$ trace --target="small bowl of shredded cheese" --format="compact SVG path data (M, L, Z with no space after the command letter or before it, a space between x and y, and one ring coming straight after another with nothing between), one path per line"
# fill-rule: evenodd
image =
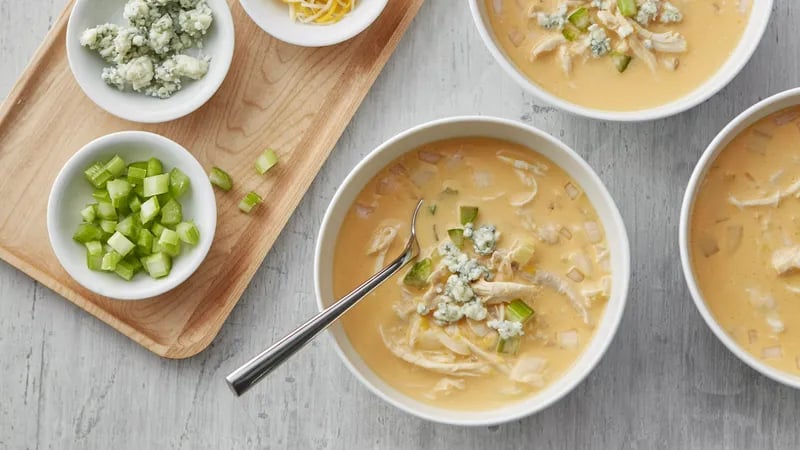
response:
M292 44L305 47L320 47L338 44L359 34L376 20L387 4L389 0L240 0L240 4L254 22L266 32L277 39Z

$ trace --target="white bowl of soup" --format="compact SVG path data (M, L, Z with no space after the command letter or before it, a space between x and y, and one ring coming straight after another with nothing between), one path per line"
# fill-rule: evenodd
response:
M680 247L684 274L696 306L712 331L741 360L768 377L795 388L800 388L800 260L794 255L800 252L800 234L797 230L800 210L800 156L796 151L800 136L800 89L794 89L768 98L745 111L720 132L703 154L694 171L684 197L680 225Z
M375 394L402 410L428 420L459 425L490 425L518 419L541 410L570 392L589 374L611 343L623 313L628 290L630 267L628 238L618 210L598 176L580 156L550 135L513 121L483 117L457 117L430 122L399 134L370 153L349 175L338 190L323 220L316 251L315 280L319 308L325 307L361 283L399 254L408 236L412 210L420 197L425 201L416 223L421 255L396 277L384 283L330 329L337 351L350 371Z
M640 121L657 119L680 113L705 101L729 83L747 63L761 39L768 23L772 8L772 0L591 0L582 1L550 0L470 0L472 15L485 44L498 63L518 84L543 101L565 111L592 118L615 121Z

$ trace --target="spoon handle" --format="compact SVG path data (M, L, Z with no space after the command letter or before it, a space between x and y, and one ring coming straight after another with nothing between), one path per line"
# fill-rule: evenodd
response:
M386 280L397 272L413 258L413 253L407 246L406 251L382 270L345 296L325 309L226 377L227 384L237 396L242 395L309 342L322 331L339 318L359 301Z

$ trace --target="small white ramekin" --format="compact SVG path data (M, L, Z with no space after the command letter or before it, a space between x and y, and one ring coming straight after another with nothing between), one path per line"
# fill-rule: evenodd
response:
M396 158L427 143L450 138L476 136L508 140L535 150L563 169L581 186L595 208L606 232L613 267L611 296L591 342L569 370L544 390L529 398L502 408L484 411L457 411L433 407L404 395L385 382L369 368L352 346L340 324L335 324L330 330L339 356L355 377L376 395L399 409L427 420L443 423L468 426L491 425L512 421L537 412L554 403L575 388L590 372L600 360L612 341L622 317L627 297L630 273L630 250L625 226L614 202L598 176L580 156L561 142L539 130L510 120L476 116L449 118L426 123L399 134L377 148L355 167L338 189L324 217L318 239L315 256L315 284L318 308L322 309L333 301L332 273L335 245L343 219L359 193L370 179Z
M697 283L692 266L689 238L692 212L698 191L708 171L722 150L746 128L769 115L789 107L800 105L800 87L774 95L751 107L731 121L714 139L701 156L693 172L683 198L679 229L679 245L684 276L695 305L708 326L730 351L749 366L770 378L791 387L800 389L800 377L780 371L766 364L739 346L718 323L708 308Z
M631 111L613 111L585 107L562 99L535 83L519 70L496 41L494 33L491 28L484 0L469 0L470 7L475 24L486 47L503 70L521 87L539 99L563 111L589 118L608 121L633 122L655 120L678 114L694 107L707 100L727 85L742 69L750 59L762 38L768 24L772 9L773 0L758 0L753 2L750 18L739 43L729 58L712 77L684 97L658 107Z
M69 64L76 81L87 96L98 106L113 115L130 121L142 123L158 123L171 121L186 116L203 106L217 91L226 77L233 57L235 37L233 20L227 0L206 0L214 13L214 21L204 41L204 47L200 53L211 57L208 73L200 80L186 80L181 90L168 99L161 99L130 91L121 91L105 83L101 78L102 69L108 65L96 52L80 46L80 36L85 29L106 23L124 24L123 8L127 0L76 0L69 19L66 35L66 45Z
M217 213L215 195L202 166L186 149L173 141L156 134L138 131L128 131L110 134L99 138L86 145L70 158L56 177L49 196L47 210L47 226L50 243L59 262L69 275L85 288L105 297L121 300L136 300L154 297L175 288L195 272L205 258L212 244L216 229ZM162 279L153 279L142 273L129 282L112 273L91 271L87 266L85 247L71 239L81 220L80 211L87 203L91 203L93 188L87 181L83 173L86 168L97 161L106 161L119 154L128 163L144 160L154 157L160 159L166 169L178 168L188 176L191 183L189 191L180 199L184 219L195 221L200 234L200 242L194 246L183 244L181 256L174 258L170 274Z

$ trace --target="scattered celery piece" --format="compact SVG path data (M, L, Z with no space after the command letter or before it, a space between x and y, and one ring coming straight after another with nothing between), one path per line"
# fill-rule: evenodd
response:
M99 163L96 163L86 169L84 173L88 181L97 189L103 189L105 186L107 181L113 177L112 174L105 169L103 164Z
M121 178L108 181L106 186L113 206L118 207L123 199L127 205L127 199L131 191L131 184Z
M106 202L110 203L111 201L110 197L107 190L105 189L98 189L94 191L92 195L94 199L95 199L99 202Z
M535 253L535 245L533 240L529 239L523 239L522 241L518 241L510 254L512 262L517 264L520 268L526 265L531 261Z
M263 199L256 193L251 191L244 196L240 202L238 206L241 211L245 213L250 213L254 207L262 203Z
M143 228L139 230L139 234L136 245L136 252L141 256L146 256L152 254L152 248L154 240L154 235L148 230Z
M100 201L96 206L97 217L101 219L110 220L117 219L117 213L112 203L103 201Z
M278 163L278 159L277 155L273 149L267 149L256 159L255 166L258 173L263 175L274 166Z
M168 275L171 270L171 258L167 255L163 253L158 253L141 259L144 268L152 278L162 278Z
M190 181L189 177L177 168L173 168L169 173L170 179L170 186L169 191L173 198L177 199L187 192L190 187Z
M431 215L435 215L437 210L437 205L435 204L432 205L428 207L430 208L428 208Z
M122 158L117 155L115 155L110 161L105 164L104 169L110 173L113 177L117 177L121 175L125 171L126 167L126 163Z
M413 265L411 269L406 275L403 280L404 284L415 287L423 287L428 284L428 280L432 272L433 264L431 258L424 258Z
M137 213L140 212L141 208L141 201L138 196L134 195L132 195L129 200L128 202L128 206L133 213Z
M139 161L129 164L129 169L132 168L144 169L146 171L148 167L148 161Z
M617 52L612 52L610 55L611 59L619 73L622 73L626 71L633 57Z
M170 180L169 174L160 174L158 175L146 177L143 182L143 193L145 197L151 197L169 192Z
M199 232L196 226L193 222L181 222L176 226L176 231L181 241L191 245L197 245L199 242Z
M161 224L168 226L172 226L176 225L182 221L182 208L180 204L173 199L172 198L161 207Z
M520 344L520 340L517 336L506 339L502 339L502 338L498 340L497 349L496 349L498 353L509 354L515 354L518 352Z
M141 225L139 222L139 216L135 214L131 214L117 224L116 230L125 236L131 239L137 239Z
M120 254L113 250L103 255L101 266L101 270L106 271L114 271L117 265L122 258Z
M638 9L636 2L636 0L617 0L617 5L620 12L623 16L628 17L632 17L637 13Z
M100 241L103 237L103 230L99 227L91 223L81 223L78 227L73 237L74 240L82 244L92 241Z
M147 173L147 177L163 174L163 166L161 161L155 158L151 158L147 161L147 165L146 169Z
M526 303L520 299L515 299L506 306L505 313L507 320L524 323L531 319L535 313L533 309Z
M573 25L580 30L586 30L591 24L591 19L589 11L586 7L579 7L568 16L568 21Z
M102 255L103 251L103 244L99 240L95 241L86 242L85 244L88 254L92 256Z
M90 270L97 271L102 271L102 266L103 254L101 253L97 255L93 255L87 252L87 266Z
M157 197L153 197L145 201L141 206L140 215L141 223L146 224L153 220L160 212L160 206Z
M150 230L155 237L159 238L165 229L166 229L162 224L158 223L154 223Z
M159 238L159 244L161 245L165 244L170 245L177 245L180 241L179 237L176 231L166 228L168 229L164 229Z
M143 168L135 167L132 166L128 168L127 175L127 181L133 185L138 185L143 183L143 179L147 177L147 170Z
M95 205L91 204L85 207L80 213L82 218L84 222L89 223L95 222L96 214L96 210Z
M135 244L128 239L128 238L118 231L116 231L107 241L108 245L115 251L123 257L128 255L135 247Z
M462 248L465 240L464 235L464 229L450 229L447 231L450 239L458 248Z
M468 206L460 206L460 221L463 226L469 223L474 223L477 217L478 213L478 207Z
M116 231L117 221L111 220L101 220L100 223L100 227L104 232L108 234L112 234Z
M569 41L574 41L579 38L581 34L581 30L576 26L570 23L565 23L562 32L562 36Z
M212 167L209 177L210 182L214 185L225 191L229 191L233 187L233 182L231 177L228 173L221 169L217 167Z
M132 264L125 260L117 262L114 272L119 276L125 280L130 281L134 276L136 271Z

